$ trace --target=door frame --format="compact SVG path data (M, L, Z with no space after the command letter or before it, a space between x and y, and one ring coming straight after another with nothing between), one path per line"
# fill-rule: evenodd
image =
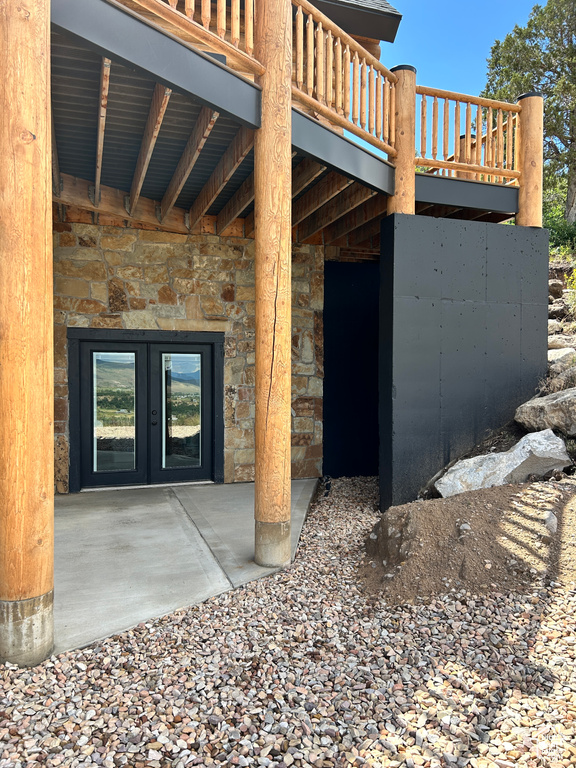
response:
M84 341L105 343L110 342L154 343L176 345L206 345L210 347L212 367L212 436L212 481L218 483L224 483L224 332L214 332L97 329L69 328L67 329L68 345L69 428L70 457L69 470L69 489L71 493L79 492L82 488L81 481L81 414L80 391L80 344Z

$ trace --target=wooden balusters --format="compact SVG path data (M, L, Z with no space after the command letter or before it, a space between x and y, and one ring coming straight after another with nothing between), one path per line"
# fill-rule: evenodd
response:
M203 27L208 30L210 25L211 13L211 4L210 0L201 0L201 22Z
M316 97L320 103L325 103L325 85L324 62L324 37L322 25L321 23L317 25L316 32Z
M304 80L304 15L301 7L298 7L296 13L296 22L295 39L294 43L296 60L296 81L298 88L302 89Z
M195 4L194 0L185 0L185 15L192 20L193 20L194 16Z
M366 129L367 119L367 106L366 97L367 83L366 60L362 59L360 63L360 124L363 129Z
M251 56L253 55L254 45L254 0L245 0L244 11L245 39L245 49L247 54Z
M357 51L355 51L353 59L352 88L352 120L357 126L359 121L359 56Z
M432 155L433 159L437 159L438 149L438 100L437 96L433 96L433 107L432 130Z
M306 69L307 67L306 89L309 96L312 96L314 91L314 24L312 16L308 13L307 17L306 30Z
M421 156L426 158L427 150L427 100L425 96L422 96L421 101L421 124L420 128L421 134Z
M384 142L389 143L393 138L394 134L391 128L394 110L391 106L391 88L390 83L387 79L384 81L383 100L383 131L384 129L383 138Z
M325 67L326 75L326 89L325 87L326 101L327 105L333 107L333 88L334 84L333 77L333 62L334 56L332 31L328 30L325 37L326 63Z
M351 94L350 77L351 59L350 48L347 43L344 50L344 62L343 66L344 78L344 93L343 97L344 103L344 115L346 119L350 119L350 102Z
M240 0L231 0L231 42L235 47L239 47L240 37Z
M225 38L226 31L227 11L226 0L217 0L217 34L221 39Z
M342 60L342 46L340 38L337 37L334 44L334 58L335 80L335 110L339 115L343 115L343 96L342 89L343 85L342 70L343 65Z

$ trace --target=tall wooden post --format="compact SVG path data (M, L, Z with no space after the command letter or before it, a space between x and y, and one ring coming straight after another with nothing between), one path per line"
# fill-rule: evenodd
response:
M395 148L398 154L394 160L395 168L395 194L388 200L388 214L395 213L415 214L415 137L416 115L416 69L408 65L402 65L391 69L399 77L395 87Z
M0 4L0 258L0 659L23 665L33 665L47 657L53 648L53 401L52 254L51 191L50 54L49 46L50 0L3 0Z
M255 256L256 324L255 503L255 559L258 564L268 566L282 566L290 561L291 403L291 100L292 22L290 0L261 0L256 7L255 30L255 56L267 70L258 80L262 90L261 126L255 134Z
M540 93L530 92L519 97L518 101L522 109L520 116L520 141L518 166L521 173L518 204L519 208L516 218L516 224L524 226L542 227L543 181L543 98Z

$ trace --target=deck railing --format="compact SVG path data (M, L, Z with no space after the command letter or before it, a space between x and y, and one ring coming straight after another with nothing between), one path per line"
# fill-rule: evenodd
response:
M541 222L541 121L542 99L522 101L513 104L416 85L414 68L404 66L389 70L357 41L307 0L291 0L293 15L292 38L292 101L339 132L347 131L386 155L396 168L396 194L390 199L389 212L414 212L414 168L433 174L498 184L520 186L519 209L531 211L529 215L516 217L522 223ZM138 13L150 22L204 51L223 54L230 68L249 77L265 76L265 67L254 55L257 14L256 0L113 0Z
M398 78L349 35L306 0L291 0L295 10L293 41L293 80L292 93L295 101L316 112L331 124L349 131L393 158L396 154L394 147L395 121L395 84Z
M521 174L519 168L520 105L507 103L480 97L474 97L434 88L416 86L416 94L419 101L420 125L419 155L414 160L418 167L441 175L485 181L492 183L517 184Z

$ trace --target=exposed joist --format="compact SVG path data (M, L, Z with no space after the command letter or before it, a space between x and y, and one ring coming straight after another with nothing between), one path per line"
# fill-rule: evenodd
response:
M255 195L254 174L252 173L243 183L239 189L224 207L217 217L217 233L219 234L235 219L239 217L254 200Z
M94 191L94 203L97 208L100 200L100 191L102 167L103 151L106 121L108 101L108 96L110 80L111 60L103 56L101 66L99 97L98 126L97 137L96 160Z
M61 188L62 186L60 173L57 146L53 112L51 118L51 146L52 168L52 181L53 195L59 197L61 193Z
M355 229L350 232L347 238L347 245L350 247L360 246L367 241L380 236L382 217L377 217Z
M224 154L211 176L198 195L190 210L190 227L193 228L208 210L235 172L252 149L254 144L254 130L242 126Z
M160 222L164 221L174 206L178 197L192 170L217 120L219 113L208 107L202 107L198 118L174 173L161 202L160 209Z
M129 214L135 210L156 142L168 104L172 90L161 84L156 84L153 94L147 121L143 135L138 158L132 182L127 209Z
M315 213L300 224L298 228L298 240L303 243L309 238L340 220L363 203L377 195L377 192L358 183L355 182L338 196L327 203Z
M353 184L353 180L335 172L331 172L324 177L293 204L292 213L292 225L296 226L309 217L335 197Z
M292 197L294 198L310 185L313 181L325 171L326 167L309 158L304 158L294 169L292 175Z
M355 244L353 235L347 235L358 228L366 224L376 218L381 217L386 214L388 197L382 195L378 195L373 197L350 213L324 232L325 239L325 243L329 244L338 245L345 247L351 244Z
M54 202L70 206L87 211L97 212L102 215L106 214L126 222L148 225L152 228L164 231L186 234L190 232L187 222L187 212L183 209L174 207L161 225L158 220L156 212L157 202L141 196L135 216L129 216L126 211L125 204L126 191L116 189L102 185L100 206L96 207L90 193L91 182L66 174L61 174L63 188L60 198L54 197ZM196 233L204 233L215 234L216 216L204 216L192 231ZM231 236L242 236L242 220L235 220L223 234Z

